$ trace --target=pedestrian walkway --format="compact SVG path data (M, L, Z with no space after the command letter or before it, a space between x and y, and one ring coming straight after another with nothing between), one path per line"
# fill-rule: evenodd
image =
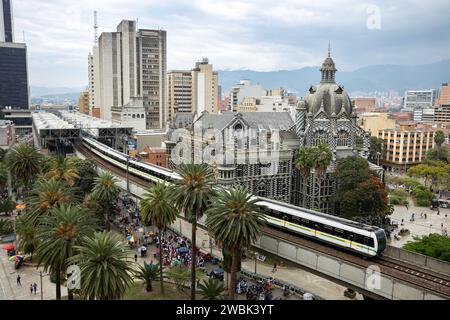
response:
M398 229L395 234L402 228L410 230L410 235L402 236L399 240L395 240L392 234L390 245L397 247L401 247L409 241L413 241L415 236L424 236L433 233L443 234L443 229L450 229L450 208L439 208L439 216L437 210L432 210L427 207L416 207L411 200L408 208L404 206L394 206L394 212L390 217L392 221L398 223ZM411 217L414 212L414 221L411 221ZM403 226L400 224L403 218Z
M9 260L6 250L0 249L0 300L41 300L41 295L40 272L42 268L37 269L35 266L27 265L21 267L17 270L14 269L14 263ZM50 282L50 278L44 274L42 282L44 288L43 295L43 300L50 300L55 299L55 284ZM30 284L37 283L37 288L36 293L30 293ZM17 282L17 276L20 275L21 286ZM63 295L66 289L63 285L61 288Z
M348 300L350 299L344 296L344 292L347 288L310 273L300 268L294 267L282 267L278 266L275 273L272 272L273 266L257 261L257 270L258 274L268 277L274 277L301 288L325 299L334 300ZM198 227L197 236L197 247L210 251L209 240L210 238L208 232L200 227ZM190 239L191 225L183 219L178 219L171 227L178 232L180 232L180 227L182 234ZM242 268L247 271L254 272L254 260L242 261ZM213 255L217 256L222 258L222 252L213 246L212 251ZM362 295L357 295L357 299L362 299ZM206 247L202 246L206 243Z

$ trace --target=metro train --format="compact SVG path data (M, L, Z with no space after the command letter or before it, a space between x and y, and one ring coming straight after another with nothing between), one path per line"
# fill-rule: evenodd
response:
M386 235L383 229L376 227L295 206L285 203L261 197L253 196L260 201L256 203L261 206L264 212L267 223L276 228L302 235L369 257L373 257L379 255L386 247L387 240ZM139 177L150 180L154 182L167 182L171 183L181 179L181 176L171 170L162 167L128 158L128 169L130 173ZM91 138L83 137L83 145L104 160L126 171L127 163L127 156L122 153L99 142Z

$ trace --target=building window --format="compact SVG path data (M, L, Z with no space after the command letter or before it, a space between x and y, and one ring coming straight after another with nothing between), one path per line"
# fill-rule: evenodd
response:
M323 144L328 144L328 133L323 130L318 130L320 131L315 132L313 138L313 145L318 146L316 145Z
M338 132L337 139L337 146L348 146L349 142L349 135L346 130L342 130Z

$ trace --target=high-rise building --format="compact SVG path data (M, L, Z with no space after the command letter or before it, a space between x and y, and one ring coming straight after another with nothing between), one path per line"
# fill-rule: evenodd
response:
M118 108L128 105L133 98L141 96L146 115L146 125L147 129L164 127L166 119L166 95L165 91L166 71L166 31L162 30L136 29L136 21L124 20L117 26L116 32L104 32L99 36L97 52L94 46L93 52L89 57L89 81L91 96L91 107L99 108L100 117L108 120L112 119L112 108L117 112Z
M167 91L168 89L168 119L172 122L175 118L175 114L185 112L194 113L200 116L203 111L210 113L215 113L219 112L220 96L218 73L213 70L213 66L209 62L207 58L203 58L201 62L197 62L195 67L191 70L173 70L168 72Z
M17 109L29 109L29 103L28 70L27 63L27 49L25 44L21 43L14 43L12 7L12 0L0 0L0 108Z
M201 62L196 62L196 67L192 70L193 88L193 101L194 109L193 111L199 115L204 111L211 113L217 113L218 111L220 97L219 96L219 86L218 73L213 70L213 66L209 62L207 58L203 58Z
M175 113L189 113L193 112L192 75L191 71L181 70L172 70L167 73L167 78L168 86L167 84L168 97L167 101L168 105L168 119L171 121L175 119Z
M447 105L442 104L441 106L437 107L436 106L434 117L434 122L436 122L450 124L450 103Z
M89 114L92 115L99 112L100 92L99 88L96 87L96 79L99 79L99 49L97 43L93 48L92 52L88 56L88 74L89 84L88 88L89 96Z
M11 0L0 0L0 42L13 42L14 40L14 32L12 7L12 3Z

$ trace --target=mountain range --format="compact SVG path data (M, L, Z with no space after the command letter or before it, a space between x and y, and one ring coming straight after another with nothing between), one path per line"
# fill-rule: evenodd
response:
M340 71L336 72L336 81L344 86L349 94L362 93L396 91L401 95L407 90L412 90L438 88L445 82L450 82L450 59L437 62L413 66L393 65L376 65L360 68L350 72ZM317 84L320 80L320 74L319 67L306 67L296 70L287 70L264 72L249 70L218 71L223 94L227 93L233 86L243 79L250 79L254 84L258 83L267 89L273 88L282 87L300 96L304 95L312 84ZM70 95L77 98L80 91L85 90L85 86L73 88L64 87L52 88L31 86L31 97L36 98L47 96L65 96Z
M401 95L407 90L412 90L438 88L445 82L450 82L450 59L433 63L413 66L391 65L377 65L360 68L351 72L339 71L336 74L336 81L344 86L347 92L352 93L360 93L396 91ZM227 92L242 79L249 79L253 83L259 83L266 89L282 87L298 95L303 96L307 91L311 85L316 84L320 82L320 67L306 67L298 70L288 70L265 72L261 72L249 70L219 71L219 78L222 88L223 93Z

